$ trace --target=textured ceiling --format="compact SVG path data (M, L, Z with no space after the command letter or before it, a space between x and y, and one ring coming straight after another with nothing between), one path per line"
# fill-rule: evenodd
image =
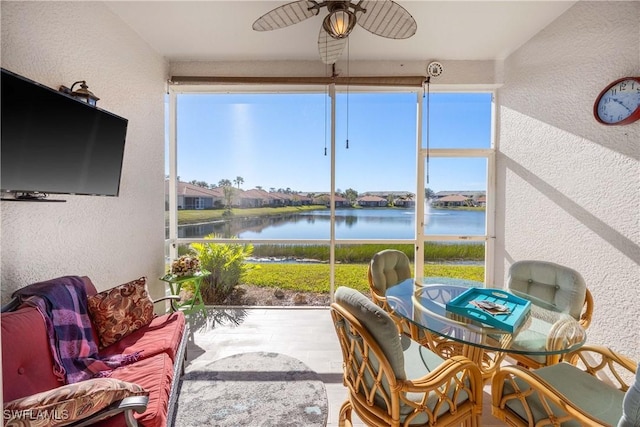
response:
M289 27L260 33L252 29L252 23L266 12L288 2L284 1L235 1L106 1L107 6L135 31L155 50L170 61L319 60L317 49L318 33L327 9L322 9L319 15ZM416 19L418 28L414 36L406 40L392 40L377 36L357 26L349 37L349 43L344 53L352 60L384 60L415 61L431 59L444 60L502 60L577 2L574 1L419 1L397 1Z

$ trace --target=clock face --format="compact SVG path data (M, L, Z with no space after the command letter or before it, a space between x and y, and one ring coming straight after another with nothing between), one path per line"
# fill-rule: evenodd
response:
M614 82L606 88L598 97L594 106L594 115L601 124L612 125L629 124L640 118L640 78L632 77L627 77Z

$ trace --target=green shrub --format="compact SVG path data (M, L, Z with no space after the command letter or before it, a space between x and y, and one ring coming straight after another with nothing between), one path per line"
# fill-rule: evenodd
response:
M253 244L194 243L193 242L190 246L201 262L201 267L212 273L202 281L201 292L205 304L222 304L231 294L247 273L256 266L245 262L246 258L252 255L253 251ZM220 237L212 234L204 237L207 239L212 239Z

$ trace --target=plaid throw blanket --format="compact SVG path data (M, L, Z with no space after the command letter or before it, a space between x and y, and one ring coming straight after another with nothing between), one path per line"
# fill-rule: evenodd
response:
M60 381L70 384L98 376L108 376L114 368L134 362L138 359L139 353L125 356L119 356L104 358L99 358L97 345L93 339L91 323L88 315L86 291L82 279L77 276L66 276L33 284L14 292L13 297L17 297L22 303L35 307L44 318L51 350L54 362L53 371Z

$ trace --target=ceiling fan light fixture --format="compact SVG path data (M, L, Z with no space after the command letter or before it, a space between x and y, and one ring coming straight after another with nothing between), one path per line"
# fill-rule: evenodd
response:
M333 10L329 15L327 15L323 22L323 26L326 32L332 37L336 39L342 39L347 37L354 28L356 23L356 19L355 14L348 10L344 9Z

